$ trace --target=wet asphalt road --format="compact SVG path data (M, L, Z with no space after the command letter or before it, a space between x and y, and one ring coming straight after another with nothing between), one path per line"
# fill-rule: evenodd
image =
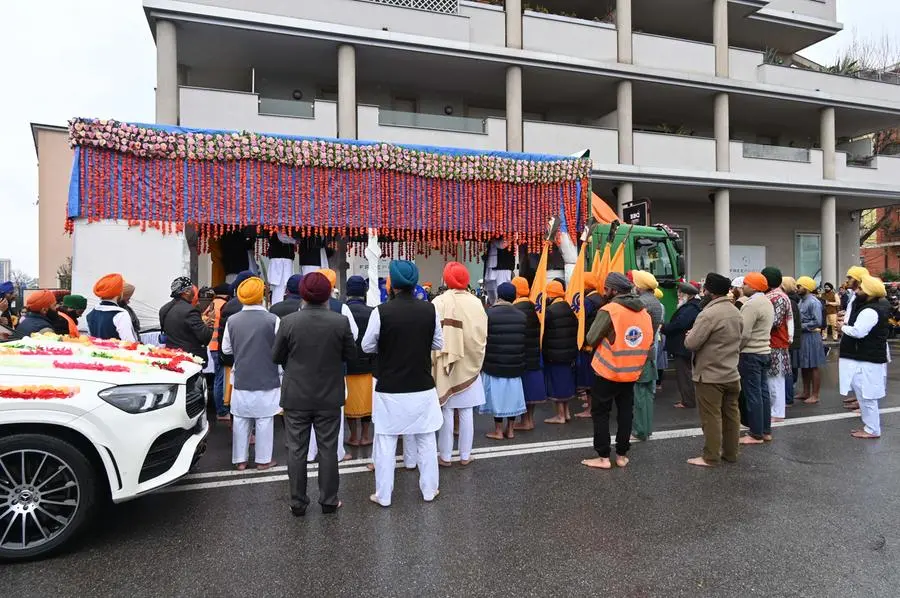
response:
M106 509L97 526L67 553L44 561L0 566L0 596L354 596L364 594L391 596L581 596L605 594L616 596L900 596L900 412L883 415L883 439L865 442L848 437L856 419L828 419L842 414L832 366L824 378L823 404L814 407L799 405L789 410L789 426L777 429L774 444L744 449L738 464L705 471L683 463L700 452L696 413L673 410L674 385L666 385L657 398L657 439L633 447L629 468L602 473L579 466L579 459L591 456L589 420L518 435L515 447L483 438L492 421L487 416L477 417L476 447L482 449L472 466L441 471L441 495L432 505L421 502L414 473L398 470L393 506L385 510L368 502L373 478L354 462L344 467L340 491L346 506L335 516L323 516L313 504L305 518L295 519L288 513L285 471L231 475L227 430L219 426L210 437L211 450L193 475L167 492ZM882 408L900 407L900 392L883 400ZM892 368L890 388L898 388L899 368ZM280 438L275 458L284 463Z

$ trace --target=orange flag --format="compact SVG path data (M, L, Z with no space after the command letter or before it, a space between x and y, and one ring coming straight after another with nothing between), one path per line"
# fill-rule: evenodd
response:
M534 303L541 327L541 340L543 339L544 323L544 315L546 304L546 296L545 292L547 283L547 269L549 245L550 241L545 241L532 285L530 295L530 300Z
M610 272L617 272L625 275L625 248L629 241L631 230L630 228L625 237L610 260L609 268L607 274Z
M600 274L601 254L599 249L595 249L594 256L592 262L592 266L591 271L594 276L598 276Z
M602 257L598 260L594 271L597 276L597 290L602 293L605 283L606 278L610 270L611 252L611 244L609 243L605 245Z
M618 220L618 216L614 210L601 198L592 192L591 197L591 214L596 221L602 224L610 224L614 221Z
M572 276L568 283L566 293L566 300L570 305L578 320L577 346L580 348L584 345L585 325L585 315L583 307L584 289L585 260L586 242L582 242L576 261Z

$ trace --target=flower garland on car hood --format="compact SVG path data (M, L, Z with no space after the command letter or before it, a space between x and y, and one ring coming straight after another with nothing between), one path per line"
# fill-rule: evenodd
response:
M587 158L470 150L361 141L264 135L250 132L212 131L94 119L76 118L69 123L70 142L76 151L69 197L67 228L71 231L75 217L92 221L117 219L167 232L182 230L185 225L196 226L201 242L244 226L305 236L318 235L360 237L370 228L399 242L454 250L463 241L504 237L515 243L526 243L537 252L549 216L563 216L572 239L586 219L592 162Z

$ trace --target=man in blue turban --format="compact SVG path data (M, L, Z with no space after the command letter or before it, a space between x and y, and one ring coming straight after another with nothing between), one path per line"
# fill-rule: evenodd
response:
M294 274L288 278L286 285L286 293L283 300L271 305L270 312L282 318L301 309L302 301L299 290L301 282L303 278L303 274Z
M413 294L419 275L417 267L410 261L395 260L390 263L391 290L394 297L371 312L361 346L365 354L378 354L374 375L376 381L372 418L375 425L373 456L375 467L376 490L369 499L384 507L390 506L393 489L396 447L399 436L404 435L404 464L409 468L413 457L419 470L419 486L424 500L429 503L437 496L439 479L437 449L435 433L442 425L443 419L432 374L431 351L443 348L442 330L433 303L416 299Z
M8 328L13 328L13 316L9 308L15 297L15 284L11 281L6 281L0 284L0 323Z

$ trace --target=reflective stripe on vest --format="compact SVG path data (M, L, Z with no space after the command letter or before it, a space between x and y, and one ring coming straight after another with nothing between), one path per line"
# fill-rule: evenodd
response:
M593 356L592 367L598 376L613 382L634 382L638 380L648 357L653 341L651 318L646 310L635 312L617 303L610 303L601 308L609 313L615 333L615 342L611 344L607 338L603 340Z

